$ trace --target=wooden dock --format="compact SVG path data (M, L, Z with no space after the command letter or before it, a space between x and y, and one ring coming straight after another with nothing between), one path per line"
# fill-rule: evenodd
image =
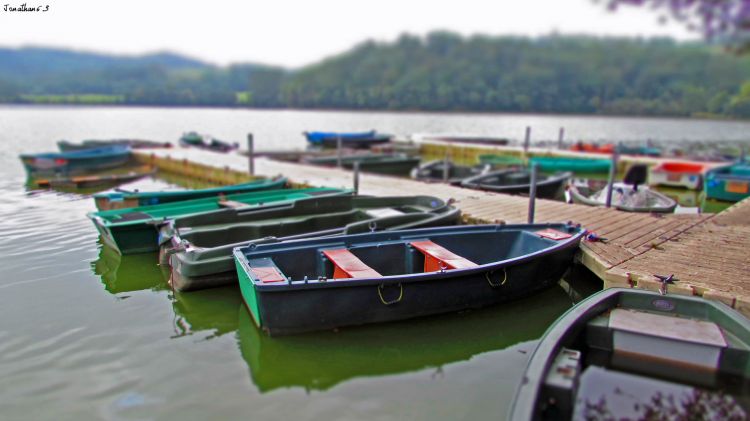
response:
M603 280L605 287L620 286L659 290L663 284L653 275L674 275L674 283L667 285L668 293L697 295L726 302L750 318L750 198L718 214L682 215L639 214L540 199L536 203L535 222L573 221L605 238L606 242L582 242L579 261ZM526 223L529 199L523 197L483 192L438 184L431 184L405 179L361 173L359 183L359 194L386 196L391 195L430 195L453 200L462 211L466 221L472 223ZM175 148L137 153L138 159L152 164L164 170L219 183L235 183L248 179L248 158L238 155L219 154L200 150ZM255 174L263 176L285 175L293 184L342 188L352 188L353 175L350 171L274 161L258 157L255 161Z

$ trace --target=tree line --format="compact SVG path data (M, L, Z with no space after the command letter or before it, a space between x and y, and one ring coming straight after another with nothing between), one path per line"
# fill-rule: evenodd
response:
M669 39L639 39L551 36L538 38L473 36L467 38L448 32L434 32L424 37L405 35L390 43L365 42L342 54L300 69L247 64L218 67L173 56L153 61L142 58L136 61L96 62L87 67L71 69L70 61L56 70L53 60L46 60L46 72L38 73L4 68L0 59L0 100L7 102L68 102L67 98L96 98L98 102L141 105L191 105L299 108L562 113L674 116L708 115L741 118L750 118L750 57L727 54L719 48L699 43L678 43Z

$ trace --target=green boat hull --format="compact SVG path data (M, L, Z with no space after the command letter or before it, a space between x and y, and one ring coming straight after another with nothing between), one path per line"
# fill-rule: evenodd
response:
M585 173L589 174L608 173L611 163L609 160L592 159L580 159L557 157L534 157L530 159L530 163L537 164L539 170L546 172L569 171L576 173Z
M274 190L261 192L230 195L223 198L214 197L149 206L93 212L88 214L102 237L102 241L122 254L132 254L158 251L158 225L166 220L221 211L226 203L242 204L248 207L257 207L270 206L309 197L336 194L344 194L343 190L323 188L287 190Z

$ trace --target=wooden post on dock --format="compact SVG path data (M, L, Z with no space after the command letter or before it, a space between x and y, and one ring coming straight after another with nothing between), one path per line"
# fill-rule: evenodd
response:
M563 149L563 145L564 135L565 130L564 127L560 127L559 131L558 142L558 148L559 150Z
M247 138L248 155L249 173L252 177L254 174L254 138L252 133L248 133Z
M537 163L531 163L529 170L530 170L530 186L529 193L528 216L528 223L534 223L535 209L535 204L537 185Z
M611 162L610 167L608 179L606 200L605 205L607 208L611 207L612 194L613 190L613 186L617 172L618 148L615 148L612 154Z
M340 168L342 167L342 139L340 135L337 135L337 167Z
M527 125L525 133L524 148L524 154L527 154L530 145L531 127Z
M450 158L449 153L450 153L448 148L446 148L445 156L443 162L443 182L446 183L449 181L450 167Z
M353 186L354 196L358 195L359 182L360 170L360 161L355 161L353 165Z

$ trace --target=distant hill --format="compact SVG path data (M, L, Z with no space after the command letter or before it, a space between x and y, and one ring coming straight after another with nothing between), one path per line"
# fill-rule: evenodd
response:
M8 80L19 81L42 77L54 77L75 72L87 72L109 68L123 67L161 66L171 69L205 69L213 67L206 63L167 52L135 56L121 56L36 47L15 48L0 48L0 77Z
M554 36L537 38L476 36L467 38L448 32L435 32L423 37L405 35L390 43L365 42L344 53L300 69L244 64L221 67L170 53L129 56L106 55L44 48L0 49L0 101L40 103L101 103L357 109L537 112L671 116L714 115L750 118L750 57L731 55L703 44L679 43L669 39L636 39Z
M315 108L342 108L422 110L454 110L655 115L727 114L750 117L749 107L743 105L742 84L750 82L750 57L737 57L701 44L681 44L669 39L635 39L553 36L538 38L476 36L467 38L448 32L434 32L423 38L405 35L393 43L366 42L345 53L300 70L283 87L282 102L292 107Z
M18 48L0 48L0 100L8 102L57 103L119 103L175 105L237 105L249 100L248 83L256 69L260 75L270 69L279 72L284 70L265 66L247 64L225 67L220 67L198 60L167 52L132 56L103 54L37 47Z

